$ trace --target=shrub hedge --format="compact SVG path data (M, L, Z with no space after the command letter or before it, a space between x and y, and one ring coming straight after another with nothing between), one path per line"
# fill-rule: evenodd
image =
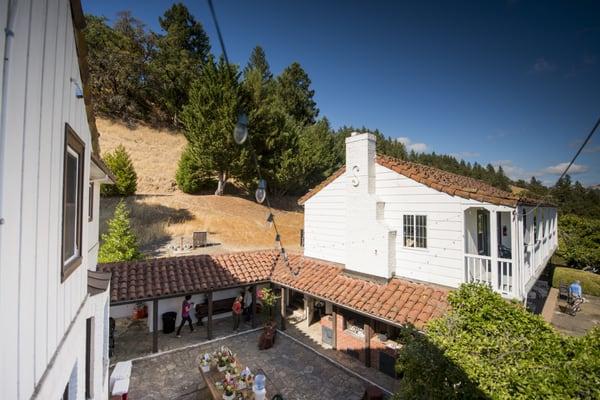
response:
M600 296L600 275L591 272L583 271L571 268L557 267L553 271L552 286L558 288L561 282L569 284L578 279L581 283L584 295Z

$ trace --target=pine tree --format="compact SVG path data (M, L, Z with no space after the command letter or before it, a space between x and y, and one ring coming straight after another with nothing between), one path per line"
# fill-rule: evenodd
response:
M277 78L277 96L287 114L289 114L298 121L304 124L310 124L314 123L319 113L319 111L314 100L314 90L310 89L311 81L308 75L298 63L294 62L283 71L281 75Z
M270 70L269 64L266 58L266 54L261 46L256 46L252 51L247 65L244 70L245 78L249 71L256 69L259 71L261 77L264 82L272 80L273 75Z
M203 65L207 61L210 51L209 39L202 26L182 3L177 3L170 7L159 20L161 28L166 32L164 35L154 34L154 40L157 46L151 58L150 66L153 95L167 122L178 125L179 121L178 116L182 108L188 101L188 88L199 73Z
M140 259L141 255L138 248L137 239L130 225L129 212L124 201L122 199L116 207L113 218L108 223L108 232L102 235L101 240L101 244L98 255L98 262L105 263L110 262L127 261Z
M118 195L123 196L127 196L135 194L137 187L137 175L130 157L128 153L123 145L119 145L113 152L109 153L104 157L104 161L115 177L116 181L114 185L103 185L101 192L103 196L114 196Z
M217 177L218 185L215 195L222 195L229 178L239 175L241 168L241 155L242 147L235 143L232 136L238 113L242 108L243 97L241 87L238 82L239 74L233 66L228 66L222 58L217 64L211 59L206 63L198 79L192 86L189 93L190 98L181 115L185 135L188 141L189 156L195 158L198 165L203 165L206 169L205 173L210 174Z

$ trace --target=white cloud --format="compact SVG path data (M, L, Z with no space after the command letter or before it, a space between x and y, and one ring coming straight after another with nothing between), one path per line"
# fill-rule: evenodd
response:
M532 71L537 73L552 72L556 70L557 66L549 61L542 57L543 58L538 58L535 62L532 67Z
M499 160L491 163L496 168L502 166L505 174L510 178L514 180L522 179L528 181L532 176L539 175L534 172L530 171L526 171L525 169L514 164L512 160Z
M547 167L543 169L543 172L548 174L557 175L562 174L567 167L569 163L565 162L564 163L560 163L556 165ZM574 175L583 173L588 171L589 167L584 165L578 164L573 164L569 170L568 174Z
M408 152L413 151L420 153L427 151L428 147L425 143L413 143L411 139L407 137L398 137L400 138L395 139L405 145L405 146Z
M476 152L464 151L463 152L455 153L451 153L450 155L460 160L461 159L467 159L476 158L480 157L480 153Z

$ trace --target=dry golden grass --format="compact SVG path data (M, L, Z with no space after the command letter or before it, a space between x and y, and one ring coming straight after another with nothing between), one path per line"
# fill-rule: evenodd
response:
M196 250L200 254L264 248L273 248L275 244L275 231L266 224L268 211L266 207L245 198L233 196L191 195L183 193L176 188L174 177L180 155L186 142L182 134L143 127L131 130L119 123L98 119L98 127L100 131L100 144L103 152L110 151L120 144L124 145L130 154L138 176L138 195L126 199L131 215L132 224L143 250L156 256L171 254L168 244L191 243L192 233L196 231L208 231L209 242L220 244ZM274 210L283 245L291 250L299 250L300 230L303 226L303 214L298 211ZM100 231L106 232L106 222L113 214L118 198L102 198L100 217L101 222ZM286 209L292 209L296 199L277 199L274 203L284 205Z

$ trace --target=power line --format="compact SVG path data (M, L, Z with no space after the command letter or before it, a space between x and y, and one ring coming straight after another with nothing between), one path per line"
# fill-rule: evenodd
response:
M560 176L557 181L552 187L555 187L564 177L567 173L587 144L591 139L600 124L600 117L597 121L579 148L570 162L567 167ZM540 200L537 205L524 215L528 215L534 212L542 203L546 199L551 195L549 190Z
M287 267L291 271L294 276L298 274L299 270L293 271L289 263L289 259L281 240L281 236L275 220L275 216L267 193L265 192L265 198L269 214L267 218L268 223L272 224L276 234L275 240L280 248L279 250ZM212 1L213 0L207 0L216 29L220 44L230 77L233 81L234 78L231 74L230 65L224 41L221 32ZM259 183L263 180L261 171L256 152L251 140L251 134L247 135L248 144L255 165Z

